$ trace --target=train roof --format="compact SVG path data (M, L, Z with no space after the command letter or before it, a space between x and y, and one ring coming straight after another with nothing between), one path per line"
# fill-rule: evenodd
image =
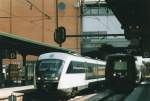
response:
M60 52L52 52L48 53L45 53L40 55L39 58L40 59L50 58L57 57L55 58L60 58L64 59L66 57L73 57L73 54ZM77 55L76 54L76 56L77 56Z
M91 61L95 62L93 61L101 62L99 61L104 62L104 61L98 59L94 59L89 57L84 57L79 54L66 53L60 52L53 52L49 53L46 53L39 56L39 60L46 59L54 58L59 59L66 61L67 59L71 59L69 60L74 59L84 61L90 61L93 62Z
M133 56L129 54L117 53L116 54L112 54L107 56L113 56L111 57L115 56L119 56L117 57L122 56Z
M114 54L108 55L106 59L111 58L115 58L113 57L120 58L121 57L132 58L136 59L133 55L120 53L118 53Z

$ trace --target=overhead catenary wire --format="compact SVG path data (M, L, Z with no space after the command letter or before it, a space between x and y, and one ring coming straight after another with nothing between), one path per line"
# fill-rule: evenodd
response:
M37 7L37 6L30 1L29 0L25 0L26 2L32 5L32 7L33 7L45 16L49 19L51 19L51 17L43 11Z
M20 16L13 14L12 9L12 3L14 3L10 0L9 9L9 10L4 9L0 8L0 11L6 14L10 14L7 16L0 16L0 19L9 19L10 25L10 33L12 29L11 30L12 26L11 28L12 24L12 18L18 18L24 20L22 21L26 21L32 24L34 24L34 22L40 21L44 19L48 19L50 18L44 15L43 14L42 12L42 14L43 16L25 16L27 15L23 16L25 15L22 16L18 15ZM33 20L28 20L25 18L37 18ZM14 19L13 22L15 21ZM32 5L33 5L33 4L32 3Z
M41 16L18 16L12 13L11 15L11 18L19 18L19 19L22 19L23 21L27 21L27 22L34 24L33 22L37 21L42 20ZM0 16L0 19L10 19L10 16ZM9 14L10 15L10 12L0 8L0 11L1 11L7 14ZM35 20L32 20L30 21L24 18L38 18L38 19ZM39 18L40 18L40 19ZM45 19L46 19L46 18Z
M42 42L44 42L44 33L45 25L44 20L45 22L44 17L44 15L42 13ZM44 3L45 3L44 0L42 0L42 11L45 12Z
M12 0L10 0L10 8L9 11L10 9L9 17L10 15L9 21L10 33L12 33Z

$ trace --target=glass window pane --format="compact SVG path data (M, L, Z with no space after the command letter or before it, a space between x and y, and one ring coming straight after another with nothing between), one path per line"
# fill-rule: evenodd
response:
M85 71L84 63L80 62L79 62L74 61L70 62L67 72L68 73L84 73Z
M114 65L114 69L117 70L127 70L127 62L123 61L116 61Z
M90 8L83 8L83 15L91 15L91 11Z
M91 15L98 15L98 8L92 8L91 11Z
M38 61L36 69L37 71L37 73L39 73L43 75L52 75L50 76L55 75L59 75L61 71L61 67L63 63L63 61L62 60L52 59L46 59L48 60L44 60Z

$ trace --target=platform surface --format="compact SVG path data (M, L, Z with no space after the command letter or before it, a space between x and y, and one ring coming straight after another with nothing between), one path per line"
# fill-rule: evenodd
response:
M150 82L142 82L142 84L133 90L133 92L124 100L127 101L150 101Z
M0 89L0 99L4 98L8 98L9 96L13 94L14 95L18 95L16 96L23 95L21 93L17 93L17 91L21 91L25 90L34 89L34 86L32 85L30 85L28 86L13 87L5 88Z

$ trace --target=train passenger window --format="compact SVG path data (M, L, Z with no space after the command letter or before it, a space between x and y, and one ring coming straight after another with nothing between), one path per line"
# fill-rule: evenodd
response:
M86 72L91 73L93 72L92 66L93 68L93 65L89 63L87 65L88 71Z
M86 73L86 77L87 81L89 79L96 79L102 77L106 76L105 75L105 67L103 65L93 64L88 63L87 65L88 71Z
M96 69L98 69L96 67L98 66L95 64L88 63L87 66L88 70L86 74L86 79L94 79L97 71Z
M85 71L84 63L83 62L71 61L68 68L67 73L84 73Z
M98 65L97 71L97 75L98 79L100 77L105 77L105 66L103 65Z

